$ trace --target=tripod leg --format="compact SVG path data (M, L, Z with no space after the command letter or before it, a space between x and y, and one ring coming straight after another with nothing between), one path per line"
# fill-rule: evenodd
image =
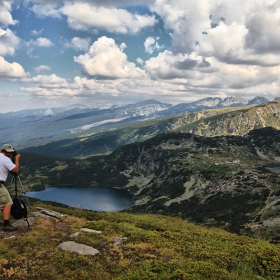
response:
M26 194L26 193L23 187L20 177L17 175L17 178L14 179L18 179L19 182L21 187L21 191L20 191L24 196L26 200L29 207L30 208L31 208L28 198L25 194ZM18 189L15 190L18 191Z
M8 185L9 192L10 194L14 192L15 191L13 187L13 190L11 190L13 186L15 178L13 175L12 177L9 187Z

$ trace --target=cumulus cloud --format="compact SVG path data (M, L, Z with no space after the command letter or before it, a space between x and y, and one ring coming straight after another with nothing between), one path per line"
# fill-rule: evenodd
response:
M232 24L228 25L220 21L220 24L213 29L209 29L207 35L204 36L204 38L201 38L200 45L195 49L200 53L205 56L213 56L222 61L226 61L230 63L235 61L237 59L243 57L244 53L244 38L248 31L244 25L238 24L234 21Z
M194 52L190 54L179 54L175 55L170 51L166 51L161 53L156 57L150 58L146 63L145 68L147 72L153 78L164 79L168 80L169 79L183 78L184 79L193 78L197 78L201 77L201 73L210 72L216 71L212 66L211 68L211 63L201 56L197 56Z
M136 67L134 63L128 61L126 55L123 51L125 47L125 44L117 45L113 39L103 36L93 43L88 52L83 55L74 58L75 61L83 65L83 70L86 75L98 79L108 79L131 78L143 78L145 75L144 71Z
M129 13L127 10L119 8L115 8L97 7L92 4L86 3L73 3L71 4L67 4L61 8L61 12L68 17L68 23L71 28L78 30L105 30L109 32L114 32L121 33L125 34L130 33L134 34L140 31L141 29L155 25L156 21L155 16L144 15L134 14Z
M110 99L119 102L135 102L135 97L139 100L154 98L160 94L164 98L170 98L170 102L174 98L181 98L183 101L187 99L186 93L192 89L182 82L184 80L174 80L171 82L160 80L142 79L144 80L136 79L99 80L90 79L83 77L75 76L73 83L69 83L65 79L52 75L48 76L39 75L36 77L21 80L30 86L21 87L21 91L36 96L44 97L48 99L63 98L69 96L76 99L85 100L88 98L92 103L92 98L102 101ZM208 95L197 90L192 92L199 93L203 98Z
M6 27L10 25L14 25L18 23L18 21L13 19L11 14L11 10L12 2L10 1L1 1L0 4L0 24L4 27Z
M39 47L49 47L53 45L53 44L49 39L40 37L41 38L39 38L35 41L31 42L32 45Z
M160 50L162 48L158 43L159 37L153 38L155 37L150 37L146 38L146 39L144 43L145 51L150 54L152 54L156 49L157 51Z
M20 80L27 85L20 88L21 92L26 92L35 96L39 96L44 97L48 99L52 99L57 97L62 98L68 96L75 97L92 96L98 92L102 91L102 88L110 88L107 81L103 82L96 81L91 79L83 78L77 76L72 83L54 74L50 75L37 75L36 77L24 78ZM109 93L105 90L107 94L113 93L112 90ZM113 92L116 94L116 91Z
M180 79L180 83L185 85L189 89L200 91L207 89L208 92L215 91L222 91L227 93L240 92L251 92L253 95L253 90L258 88L267 89L272 95L277 95L277 93L275 85L279 84L279 74L280 66L276 66L268 68L256 65L244 65L241 67L237 64L231 64L225 63L213 57L208 57L206 61L202 56L197 56L193 53L190 55L177 54L175 57L171 52L166 51L153 58L149 59L146 63L146 70L152 78L164 80L176 80Z
M15 51L17 48L20 42L20 39L9 29L4 30L0 28L0 55L4 55L2 56L9 55L14 55Z
M249 64L272 65L279 64L279 60L280 28L280 4L278 0L260 1L249 1L245 2L240 0L234 1L226 1L214 0L210 2L191 0L186 2L183 0L171 0L167 2L166 0L156 0L151 8L162 17L165 27L171 30L172 44L172 51L175 55L178 53L192 53L194 50L199 55L208 56L212 56L224 62L240 64Z
M280 42L278 34L274 37L270 35L268 31L264 36L259 35L252 36L252 30L248 29L245 25L234 22L228 25L221 21L215 28L209 30L207 34L202 39L199 45L196 49L197 52L205 56L213 56L223 62L233 64L255 65L268 66L272 66L279 65L280 61L279 52L279 48L277 49L276 45L280 46ZM266 39L262 39L262 37L266 37ZM256 31L259 33L262 31Z
M90 1L90 0L65 1L51 0L26 1L38 18L52 17L67 20L68 26L73 29L67 35L75 33L75 37L64 41L64 47L73 49L81 54L74 57L74 61L82 66L84 77L75 77L74 81L62 78L57 74L47 76L38 74L51 70L45 64L34 69L38 76L21 80L26 84L21 90L46 99L65 96L78 97L111 98L124 101L151 98L174 102L186 102L213 95L223 98L237 94L245 97L259 95L279 96L280 48L280 0L252 1L237 0L231 1L214 0L209 1L185 0L153 0L149 1L117 0ZM0 29L0 55L15 55L20 41L11 30ZM18 23L11 17L9 1L2 1L0 9L0 22L2 27ZM36 40L32 40L27 43L31 53L35 47L51 47L55 39L50 40L41 37ZM140 52L132 55L133 36L139 33L143 39ZM150 12L144 15L131 12L140 6L129 7L129 5L141 5L144 3L148 4L141 11L149 8ZM162 42L169 35L172 41L171 49L164 48L159 43L159 35ZM121 34L116 40L104 36L96 39L101 32L115 36ZM33 30L32 35L42 36L40 32ZM11 66L5 59L2 65ZM142 59L147 56L151 57L146 62ZM131 62L131 56L136 62L137 66ZM125 42L120 45L119 40ZM91 40L96 40L91 45ZM146 53L140 53L143 49Z
M58 97L69 96L69 95L74 96L79 94L81 90L79 86L74 83L73 84L69 83L66 79L60 77L54 74L50 75L38 75L34 77L21 79L22 82L28 85L20 88L21 92L26 92L35 96L39 96L44 97L51 99Z
M52 70L51 69L49 66L45 65L41 65L39 66L34 68L34 71L37 73L48 71Z
M49 3L49 1L45 1L48 3L42 3L44 4L37 3L32 6L31 10L35 13L37 17L41 18L50 17L57 18L61 18L61 14L58 8L58 3Z
M68 41L64 42L64 46L67 48L71 48L77 51L87 51L89 47L91 39L88 37L89 38L84 38L74 37L70 42Z
M146 61L145 69L152 79L168 80L173 82L179 80L190 94L204 90L210 93L216 93L233 94L242 92L244 95L257 93L263 96L268 92L274 96L278 94L276 89L279 85L280 49L280 2L275 0L261 1L226 1L214 0L210 2L201 1L167 0L156 0L151 6L152 10L161 16L166 29L170 30L172 41L172 49L164 51ZM146 42L146 51L153 52L149 47L155 42L149 38Z
M34 49L39 47L44 48L52 47L53 45L53 44L49 39L41 37L40 37L35 40L33 40L33 39L27 42L26 43L27 48L28 48L27 52L31 57L32 55L32 51L33 53Z
M45 29L40 29L42 30L32 30L31 33L33 36L38 36L42 34L44 30Z
M58 75L53 74L51 75L38 75L34 77L28 78L23 78L22 81L23 82L33 83L43 88L68 88L69 86L68 82L63 78L56 76Z
M50 40L46 38L40 37L35 40L31 40L26 43L27 46L32 48L37 47L49 47L53 46L53 44Z
M26 75L24 70L22 66L16 62L10 63L0 56L0 77L13 78L18 78L23 77Z
M206 1L188 0L189 1L181 0L172 0L168 1L164 0L156 0L152 6L151 4L151 9L160 15L163 20L166 29L172 31L170 35L171 35L173 42L172 48L174 53L185 53L192 52L195 48L196 44L200 41L204 31L208 30L211 24L210 19L210 2Z
M280 6L277 10L278 12L278 17L274 10L273 12L270 10L261 11L257 14L256 14L249 18L246 22L246 27L248 30L247 36L245 38L245 48L253 49L255 53L259 54L272 53L280 54Z
M95 5L98 6L112 7L119 6L125 6L132 5L130 6L137 5L143 5L152 3L155 0L104 0L100 1L95 1L96 2ZM93 1L91 0L83 0L79 2L85 2L92 3ZM75 1L78 2L80 1ZM44 0L46 1L48 0Z
M95 1L97 3L93 3L97 6L115 7L116 6L141 5L149 4L155 0L103 0L101 1ZM49 3L56 4L61 4L61 0L36 0L33 2L44 4L51 4ZM93 1L91 0L75 0L75 2L89 3L90 5ZM64 2L74 2L71 0L64 0Z
M141 65L143 65L144 64L144 60L138 57L136 60L138 64L139 63Z

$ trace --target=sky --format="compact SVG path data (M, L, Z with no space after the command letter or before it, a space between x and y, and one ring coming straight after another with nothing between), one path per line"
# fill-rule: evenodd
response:
M173 104L190 102L207 97L221 97L240 96L249 100L257 96L263 96L270 100L280 96L280 0L156 0L85 0L81 1L31 0L0 0L0 113L29 109L58 107L79 104L94 106L105 103L122 105L150 99Z

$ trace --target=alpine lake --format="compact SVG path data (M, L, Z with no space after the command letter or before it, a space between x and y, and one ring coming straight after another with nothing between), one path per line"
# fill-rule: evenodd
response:
M44 201L50 201L67 205L72 207L96 211L101 212L111 212L123 210L129 207L134 205L134 201L131 195L126 191L117 189L97 187L49 187L42 191L30 192L26 192L27 197L35 198ZM271 172L280 174L280 164L275 166L267 166L266 169Z
M26 192L26 196L31 198L35 198L44 201L49 201L59 203L73 207L101 212L113 212L122 210L134 205L134 201L131 195L127 192L123 190L107 188L97 187L49 187L42 191L30 192Z

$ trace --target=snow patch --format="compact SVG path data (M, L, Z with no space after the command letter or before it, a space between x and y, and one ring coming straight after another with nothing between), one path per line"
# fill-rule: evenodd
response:
M126 119L128 118L121 118L117 119L111 119L105 120L98 122L86 125L72 129L69 129L70 132L74 134L75 133L76 133L80 132L85 131L93 127L99 126L99 125L112 122L118 122Z
M47 109L44 113L44 115L48 116L49 115L54 115L53 111L51 110L53 109L48 108L50 109Z

